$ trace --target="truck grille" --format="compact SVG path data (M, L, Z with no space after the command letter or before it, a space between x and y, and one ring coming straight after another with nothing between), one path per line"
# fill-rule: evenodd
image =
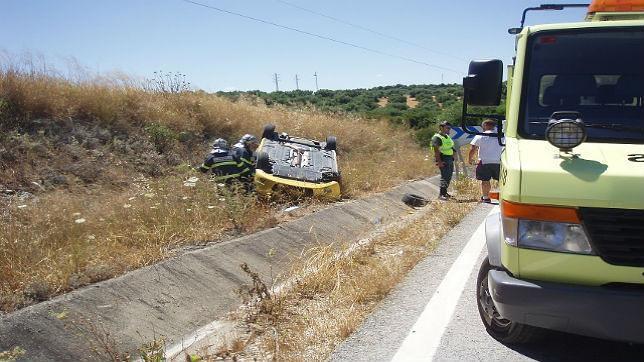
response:
M597 208L580 208L580 215L586 229L589 234L590 240L594 250L602 259L608 263L618 265L644 267L644 210Z

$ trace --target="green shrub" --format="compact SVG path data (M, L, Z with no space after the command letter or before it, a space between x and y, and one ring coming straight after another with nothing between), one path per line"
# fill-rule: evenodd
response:
M153 123L143 127L148 136L150 140L154 145L158 153L162 154L167 152L173 147L177 138L177 134L172 130L166 126L161 124Z

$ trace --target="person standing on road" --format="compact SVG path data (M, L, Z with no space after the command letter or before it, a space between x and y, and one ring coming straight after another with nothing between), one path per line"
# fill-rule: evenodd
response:
M500 160L503 147L500 145L497 137L490 136L476 135L471 142L471 148L469 154L469 164L475 164L474 158L478 151L478 160L476 163L476 179L481 182L481 202L490 203L489 193L491 188L490 179L499 180L500 166ZM496 124L493 120L487 119L482 122L483 133L494 133Z
M444 121L439 124L439 130L431 139L431 147L433 151L437 167L440 169L441 178L440 179L440 187L439 200L446 200L452 196L446 193L451 181L454 169L454 142L449 135L451 124L448 122Z

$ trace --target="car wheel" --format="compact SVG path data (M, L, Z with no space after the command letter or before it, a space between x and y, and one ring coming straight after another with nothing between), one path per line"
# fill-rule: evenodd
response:
M488 274L491 269L488 258L483 261L478 274L476 294L478 309L481 319L488 333L494 338L503 343L510 344L521 344L531 342L537 339L541 335L543 330L539 328L522 324L503 318L498 312L493 302L488 285Z
M277 134L275 131L276 126L273 124L268 124L264 126L262 134L262 137L270 140L274 140L277 138Z
M326 150L336 150L337 148L337 140L335 136L329 136L326 138L325 149Z
M415 194L405 193L402 198L402 202L409 206L414 207L420 207L424 206L428 203L427 199L419 195Z
M259 152L257 156L257 169L259 169L263 171L268 173L272 173L272 167L268 153L264 152Z

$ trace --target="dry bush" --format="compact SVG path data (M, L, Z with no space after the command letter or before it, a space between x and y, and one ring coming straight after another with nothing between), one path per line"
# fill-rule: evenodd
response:
M246 132L259 134L266 123L275 123L278 131L323 140L329 133L338 137L338 154L345 196L352 197L383 190L406 180L434 174L432 166L425 158L426 151L415 144L409 130L391 126L387 122L366 120L355 116L326 114L314 111L297 111L251 104L256 100L234 102L200 91L161 92L145 90L141 83L121 75L102 77L80 71L64 78L43 61L13 59L0 55L0 220L3 224L0 235L0 311L10 311L84 285L111 277L164 258L175 248L219 239L228 235L250 232L276 224L275 208L238 193L218 195L211 183L202 181L194 188L182 187L182 180L193 175L187 165L199 163L210 147L206 140L221 136L232 142Z

